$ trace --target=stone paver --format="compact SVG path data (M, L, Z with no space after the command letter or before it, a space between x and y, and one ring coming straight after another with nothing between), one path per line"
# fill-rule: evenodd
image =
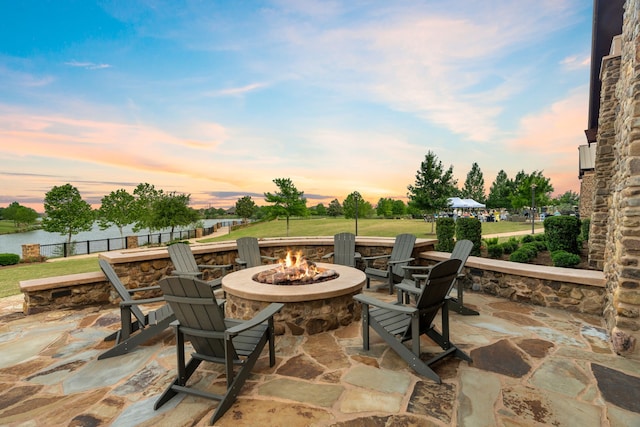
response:
M607 426L611 427L640 425L640 362L615 355L611 350L603 323L597 317L512 302L469 291L465 296L468 304L480 309L480 316L451 315L451 340L475 359L471 364L450 357L432 366L443 379L442 385L419 376L372 331L370 352L362 349L360 322L317 335L281 336L276 338L277 363L269 368L267 358L262 356L233 406L216 424L222 426L337 426L341 427L412 426ZM97 356L112 345L101 340L118 326L118 307L96 307L23 316L16 298L0 299L0 426L94 425L141 426L206 426L217 403L194 396L179 395L157 411L152 410L156 399L175 375L175 346L171 331L123 356L97 361ZM198 388L223 391L225 380L222 368L204 363L192 377ZM423 337L422 348L426 352L438 350L429 339ZM376 297L390 301L396 297L372 292Z

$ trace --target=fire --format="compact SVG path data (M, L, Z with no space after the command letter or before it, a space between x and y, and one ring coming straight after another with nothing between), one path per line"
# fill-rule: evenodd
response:
M318 269L316 268L315 264L307 262L307 261L302 252L298 252L294 255L291 251L288 251L284 260L280 260L279 265L278 272L284 274L287 280L293 281L294 280L303 280L306 278L313 278L318 273Z
M286 257L282 259L271 269L262 271L254 275L253 280L262 283L284 285L298 285L316 283L322 281L331 280L337 278L338 274L335 270L322 268L317 267L315 263L307 260L301 252L297 252L295 255L288 251Z

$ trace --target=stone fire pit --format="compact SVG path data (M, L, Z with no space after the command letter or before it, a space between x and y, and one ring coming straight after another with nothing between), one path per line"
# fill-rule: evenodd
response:
M272 302L284 303L285 307L275 318L275 326L277 334L311 335L345 326L361 318L361 306L353 300L353 296L360 293L366 279L363 272L354 268L333 264L316 263L319 268L336 271L338 277L331 280L302 285L274 285L256 282L253 277L262 271L272 269L274 265L266 265L237 271L226 275L222 280L222 287L226 294L227 301L225 307L227 317L248 319Z

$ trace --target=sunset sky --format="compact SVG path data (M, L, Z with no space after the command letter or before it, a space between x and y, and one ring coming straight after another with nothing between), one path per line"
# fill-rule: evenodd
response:
M452 165L460 188L474 161L482 169L487 189L502 168L511 179L519 171L543 170L558 194L579 190L577 147L586 143L592 2L583 0L515 0L331 1L299 0L249 1L21 1L0 2L0 208L16 201L41 212L45 193L55 186L70 183L96 208L104 195L124 187L130 192L141 182L165 191L191 194L192 207L228 208L246 194L262 206L265 192L277 191L274 178L290 178L313 206L358 191L374 205L380 197L403 199L429 149L447 166Z

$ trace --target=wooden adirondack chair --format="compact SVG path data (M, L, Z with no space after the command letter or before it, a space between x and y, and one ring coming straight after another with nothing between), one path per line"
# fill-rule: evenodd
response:
M452 288L455 285L457 289L457 297L449 297L448 301L449 309L457 312L463 315L479 315L479 312L464 306L463 303L463 288L462 284L458 284L458 281L464 278L463 268L473 248L473 242L465 239L456 242L451 254L450 259L457 259L461 261L457 277L452 284ZM419 289L421 282L427 278L428 274L411 274L411 278L406 278L401 282L412 284ZM433 266L403 266L404 270L410 273L416 271L429 271ZM400 302L404 294L406 300L411 293L416 293L414 288L413 292L405 290L408 288L402 286L395 287L399 289L398 296Z
M215 297L212 289L207 283L192 277L171 276L162 279L159 283L166 299L176 314L178 322L174 322L177 346L177 376L156 402L153 409L157 409L181 392L220 401L210 420L210 424L215 423L231 407L267 342L269 343L269 356L270 366L275 365L274 328L273 316L282 309L283 304L273 302L251 319L245 321L226 318ZM187 384L191 376L203 361L224 364L227 387L226 393L222 395L192 387ZM185 365L185 340L190 341L194 349L190 360ZM240 366L235 373L234 366Z
M369 327L375 330L380 337L404 360L418 373L441 384L441 379L429 366L447 356L452 355L472 363L469 356L449 341L449 326L448 307L446 299L452 283L456 278L460 260L451 259L441 262L432 268L414 306L397 302L393 304L383 302L363 294L359 294L353 297L363 304L362 321L363 349L369 351ZM420 337L424 333L444 350L427 361L421 360ZM437 332L433 322L439 310L442 314L442 332ZM411 340L411 350L403 343Z
M399 283L404 277L404 272L403 267L415 259L411 257L416 239L415 235L411 234L401 234L396 237L391 254L385 255L366 257L361 257L365 264L366 288L370 288L370 279L386 280L389 288L389 294L393 294L394 290L394 283ZM383 269L373 268L372 261L387 258L387 268Z
M175 316L169 305L165 305L145 315L138 306L163 301L162 297L143 299L132 299L133 293L159 289L159 286L130 289L125 288L110 264L105 259L99 259L99 266L121 299L120 305L121 317L121 326L120 330L106 337L105 341L115 341L115 346L102 354L97 359L102 359L124 354L168 328L171 322L175 320Z
M191 249L190 246L184 243L176 243L168 246L168 250L170 257L175 269L172 273L173 275L188 276L203 278L203 271L208 270L221 270L221 276L217 278L208 281L209 285L216 289L221 288L221 284L222 278L232 266L231 264L221 265L198 265Z
M336 264L352 267L356 267L356 261L361 258L361 254L355 251L356 236L352 233L346 232L335 234L334 237L334 251L323 256L322 259L328 259L333 257L333 263Z
M235 261L239 265L241 269L254 267L262 265L264 261L273 262L279 258L261 255L259 246L258 239L254 237L243 237L236 240L236 243L238 252L238 256Z

